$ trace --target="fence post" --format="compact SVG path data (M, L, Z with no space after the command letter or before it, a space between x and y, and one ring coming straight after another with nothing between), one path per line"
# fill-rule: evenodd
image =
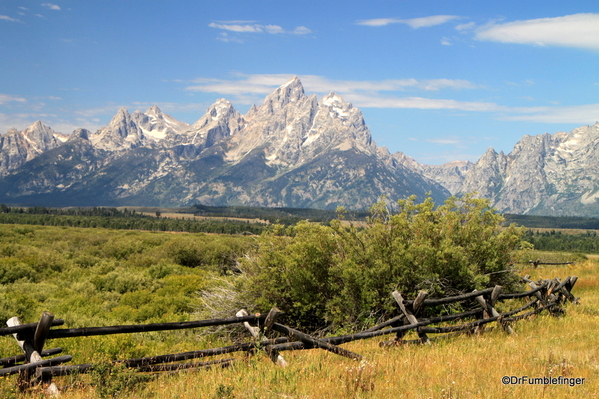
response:
M418 294L412 305L413 311L415 316L418 316L423 308L424 301L428 295L428 292L424 290L420 290Z
M485 314L492 317L500 317L500 315L495 309L492 305L491 302L487 303L483 296L478 296L474 298L481 306L485 311ZM502 327L508 334L512 334L513 330L507 323L502 321L501 318L498 321ZM501 286L496 286L493 291L491 295L492 299L495 292L495 298L497 298L502 288Z
M408 320L409 324L414 324L418 323L417 318L405 307L404 300L402 296L398 291L394 291L392 294L394 298L398 304L401 310ZM422 343L426 344L430 344L430 341L425 333L420 331L417 327L416 331ZM426 291L421 291L424 297L418 302L423 302L426 295ZM420 292L419 295L420 297Z
M37 327L34 334L33 344L33 348L39 353L41 353L43 349L47 335L50 329L55 316L51 312L44 311L41 317Z
M490 296L490 300L489 302L492 307L494 307L496 303L503 288L502 286L498 285L496 285L493 290Z
M288 364L284 358L276 351L269 351L268 347L264 347L265 352L267 352L272 361L279 366L284 367L288 366ZM261 329L258 327L253 327L247 322L243 322L244 326L257 341L263 341L267 338L261 336ZM273 308L268 314L263 327L264 330L268 330L271 329L275 319L279 312L277 308ZM244 309L240 309L236 314L237 318L238 317L248 316L248 312Z
M19 341L16 334L14 334L15 339L25 354L25 362L31 363L44 361L41 356L31 341ZM43 347L44 342L54 317L51 313L44 312L34 335L39 337L37 343ZM24 371L20 376L22 387L25 388L29 387L33 371ZM45 391L50 395L55 396L59 396L59 391L55 383L50 382ZM6 321L7 326L12 327L22 325L18 317L13 317ZM39 327L41 323L43 326Z
M576 298L571 292L572 289L579 277L575 276L571 276L568 281L565 285L564 289L562 290L566 295L567 298L573 303L578 304L580 298Z
M290 327L275 323L274 323L272 329L278 332L295 338L301 341L308 346L312 347L316 347L327 350L333 353L355 360L361 360L363 356L332 344L324 340L318 339Z
M540 303L541 303L542 307L547 308L550 314L555 315L555 314L552 309L548 306L549 304L546 298L547 288L546 282L545 285L544 290L543 288L544 294L539 291L535 292L536 293L534 295L538 298ZM534 282L530 280L529 285L532 289L535 289L540 287Z

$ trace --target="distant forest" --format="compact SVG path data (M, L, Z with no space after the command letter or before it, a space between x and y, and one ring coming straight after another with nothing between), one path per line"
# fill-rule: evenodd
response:
M309 220L313 222L327 223L339 216L335 210L326 210L303 208L275 208L259 207L237 206L228 206L218 207L196 204L189 208L185 208L185 210L196 215L207 216L244 218L257 218L271 222L287 225L292 225L302 220ZM349 211L343 215L346 220L365 220L370 215L370 211Z
M206 220L174 219L145 215L134 210L96 207L90 208L78 208L68 209L37 207L23 208L9 207L0 203L0 223L7 224L21 224L91 228L100 228L134 230L185 232L198 233L239 234L259 234L267 227L263 224L232 220Z
M94 228L158 231L171 231L178 232L230 234L259 234L268 228L267 224L236 219L256 219L286 225L292 225L302 220L308 220L326 224L339 215L334 211L296 208L257 208L240 206L222 207L216 207L197 205L187 208L169 209L169 212L187 214L206 217L218 217L219 219L194 220L190 218L186 219L177 219L162 217L159 211L152 215L125 208L124 209L100 207L78 208L54 208L37 206L33 207L10 207L4 204L0 204L0 223L7 224L21 224ZM344 218L349 220L364 220L369 212L348 212Z
M169 212L192 214L199 216L220 218L199 220L185 219L177 219L162 217L160 212L150 215L130 209L95 207L83 208L11 207L0 203L0 224L19 224L136 230L228 234L260 234L268 228L267 224L236 219L258 219L285 225L293 225L302 220L308 220L325 224L338 217L336 211L314 209L249 207L243 206L215 207L196 204L187 208L170 209ZM532 229L537 228L564 229L581 229L590 231L579 234L569 234L554 230L547 232L535 232L529 229L522 239L533 244L536 250L565 251L572 252L599 253L599 237L594 230L599 230L599 219L583 217L555 217L505 214L504 226L512 223ZM366 211L344 213L344 219L365 221L370 213Z
M528 230L523 237L524 240L533 244L536 250L547 251L572 252L581 253L599 253L599 237L595 231L590 231L578 234L569 234L554 230L547 232L535 232Z
M574 229L599 230L599 218L586 217L564 216L557 217L549 216L526 215L504 214L505 220L503 225L508 225L512 223L530 228L543 228L566 229Z

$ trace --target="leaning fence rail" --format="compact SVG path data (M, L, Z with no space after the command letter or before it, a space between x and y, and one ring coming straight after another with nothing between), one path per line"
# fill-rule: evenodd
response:
M427 292L421 291L414 300L405 300L400 292L391 293L398 306L398 315L361 332L339 336L318 338L275 321L281 313L276 307L266 314L249 314L242 309L235 317L198 321L76 328L53 328L64 324L63 320L55 319L53 314L45 311L38 323L23 324L15 317L7 321L8 328L0 328L0 336L13 335L24 354L0 359L0 376L19 374L18 383L20 388L25 389L41 383L45 384L46 391L55 396L60 394L52 378L77 373L87 373L95 369L93 364L62 365L71 361L73 357L66 355L44 359L62 352L62 348L44 350L45 340L116 334L123 334L188 329L237 324L242 324L249 332L254 340L224 347L124 360L114 361L141 372L169 372L218 366L226 367L237 359L231 358L194 362L180 362L239 352L265 351L273 362L281 366L288 365L280 353L286 351L319 348L358 361L362 356L339 346L344 343L395 334L393 339L378 343L382 348L407 344L429 344L433 341L455 334L483 333L485 326L495 321L508 334L512 333L511 323L531 316L546 310L555 317L564 313L560 306L567 301L577 302L571 291L577 280L576 276L568 277L562 281L558 279L533 281L527 275L523 279L530 287L529 291L517 293L503 293L500 286L444 298L427 298ZM470 304L473 309L454 314L437 316L426 316L426 309L458 302L464 304ZM494 308L499 301L529 298L528 302L515 309L500 313ZM419 339L404 340L405 335L410 331L414 331ZM439 325L450 321L451 325ZM274 338L275 333L282 335ZM459 319L463 323L455 324Z

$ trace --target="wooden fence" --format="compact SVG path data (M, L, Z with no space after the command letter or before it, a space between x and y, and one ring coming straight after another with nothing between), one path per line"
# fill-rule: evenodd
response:
M141 372L169 372L218 366L225 367L234 362L236 358L230 358L199 362L194 360L237 352L265 351L276 364L283 366L287 365L281 351L320 348L351 359L360 360L363 356L338 346L346 342L389 335L394 335L391 340L380 342L381 348L406 344L429 344L435 340L460 333L481 334L487 324L495 322L508 334L512 333L511 323L547 310L552 315L559 316L565 311L559 306L567 301L578 302L571 292L577 280L576 276L568 277L562 281L558 279L533 281L527 275L523 280L529 285L530 290L518 293L502 293L501 286L445 298L427 298L427 293L422 291L412 300L407 300L396 290L392 295L398 306L398 315L384 322L361 332L347 335L318 338L276 322L276 318L281 312L274 307L268 314L249 315L245 310L240 310L234 318L193 321L188 322L77 328L51 328L65 324L50 313L44 311L38 323L22 324L16 316L7 321L8 328L0 328L0 336L13 335L24 354L0 359L0 376L19 374L18 383L22 390L42 383L47 393L58 396L59 392L52 377L91 372L95 367L91 364L63 365L73 359L68 355L49 357L62 353L62 348L44 350L45 340L99 335L120 334L198 328L236 324L243 324L253 337L249 342L224 347L133 359L114 361ZM458 303L470 310L459 313L424 318L426 307L434 310L453 303ZM494 308L500 300L526 299L525 303L515 309L501 313ZM404 340L405 335L412 330L416 332L418 339Z

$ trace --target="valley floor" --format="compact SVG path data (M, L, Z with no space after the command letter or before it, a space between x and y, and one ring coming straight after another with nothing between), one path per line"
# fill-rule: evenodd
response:
M522 274L530 274L533 279L576 276L580 277L573 291L574 295L581 298L579 304L566 304L566 316L559 318L543 315L514 324L515 335L507 336L501 329L494 329L481 336L462 336L436 342L428 346L409 346L386 349L379 348L378 342L389 338L374 339L346 344L345 348L364 355L365 361L357 362L319 350L288 352L281 353L290 365L286 368L276 367L263 352L244 358L229 368L162 376L151 382L139 385L132 391L117 396L121 398L377 398L433 398L437 399L478 398L567 398L594 397L599 387L599 260L593 259L571 266L548 266L522 270ZM514 383L520 378L564 377L570 379L579 379L577 385L534 385L527 382L504 384L503 379L506 375ZM79 385L60 396L67 399L89 399L101 397L91 386ZM12 378L1 383L13 384ZM29 398L38 397L36 393L24 397Z

